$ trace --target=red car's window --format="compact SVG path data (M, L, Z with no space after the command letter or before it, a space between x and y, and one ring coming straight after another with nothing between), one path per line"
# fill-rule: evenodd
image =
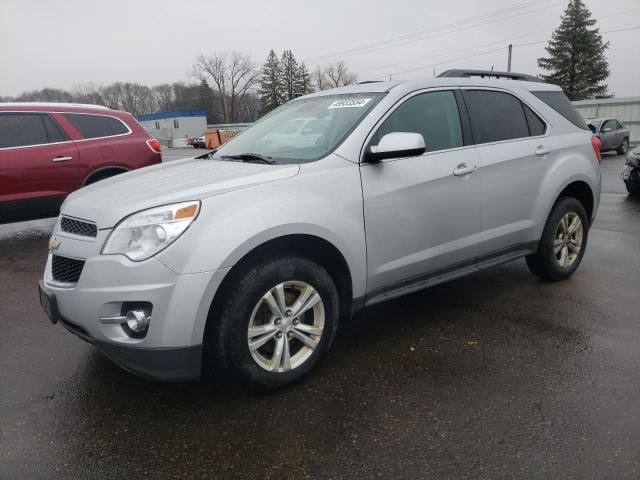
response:
M67 140L66 136L49 117L48 115L36 113L0 113L0 148L7 148L38 145L59 142Z
M121 135L129 133L130 129L122 121L115 117L93 114L87 114L65 113L64 116L81 134L85 139L93 138L97 138Z

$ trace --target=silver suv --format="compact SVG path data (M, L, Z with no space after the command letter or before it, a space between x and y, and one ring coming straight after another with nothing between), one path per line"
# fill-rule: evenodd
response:
M205 368L260 388L275 388L308 374L331 344L340 321L348 320L355 310L521 257L536 276L561 281L575 272L584 254L589 230L599 204L601 174L590 131L558 87L539 82L448 77L422 81L368 83L315 93L290 102L263 117L250 128L213 153L130 172L81 189L66 199L50 242L50 252L40 290L41 304L51 319L92 344L123 367L139 374L165 380L197 379Z

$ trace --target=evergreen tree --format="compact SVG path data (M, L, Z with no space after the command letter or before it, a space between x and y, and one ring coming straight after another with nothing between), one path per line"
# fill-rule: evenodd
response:
M592 28L596 21L581 0L570 0L567 8L562 17L560 26L555 30L549 43L546 48L549 57L537 59L539 67L552 73L541 76L545 81L560 85L571 100L582 100L607 96L607 85L605 81L610 74L607 61L604 53L610 44L604 42L598 28Z
M299 68L296 60L291 50L284 50L281 60L281 83L284 90L286 101L291 100L296 97L295 92L296 88L295 87L299 72Z
M313 92L312 81L311 76L308 69L304 63L301 63L298 68L294 86L294 97L297 97L308 94Z
M259 93L260 97L260 113L263 115L276 108L285 102L285 94L282 82L282 67L275 52L271 49L266 62L263 67Z

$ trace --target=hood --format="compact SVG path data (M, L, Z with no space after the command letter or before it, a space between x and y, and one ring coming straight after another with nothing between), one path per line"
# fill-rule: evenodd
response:
M268 165L194 158L174 161L129 172L101 181L83 188L71 194L64 203L61 211L67 215L96 222L99 229L110 228L126 216L148 208L182 201L197 200L254 185L276 181L294 176L299 172L299 165Z

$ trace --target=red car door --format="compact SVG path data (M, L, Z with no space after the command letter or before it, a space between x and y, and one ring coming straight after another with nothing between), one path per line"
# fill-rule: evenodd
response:
M65 196L79 187L78 172L78 152L75 145L48 114L27 112L0 112L0 223L57 215L59 207Z

